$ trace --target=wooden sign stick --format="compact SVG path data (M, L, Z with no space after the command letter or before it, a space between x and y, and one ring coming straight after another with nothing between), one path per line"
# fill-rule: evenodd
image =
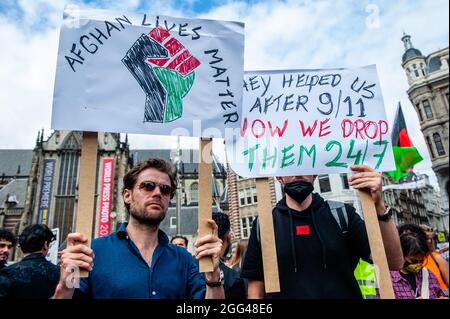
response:
M375 206L369 190L359 190L363 213L368 236L372 259L375 267L376 274L376 278L378 285L381 299L395 299L393 288L390 275L386 256L384 246L382 239Z
M272 206L270 194L271 194L269 180L266 178L258 178L256 181L256 190L258 197L258 216L260 229L261 245L263 261L264 279L266 293L280 292L279 276L277 259L272 212Z
M96 180L97 152L98 136L98 132L83 132L83 137L80 163L79 184L78 189L79 191L77 207L76 224L76 232L83 234L88 238L87 246L89 246L92 236L94 209L95 186ZM80 269L80 278L88 277L88 271Z
M212 233L212 230L206 219L212 219L212 161L211 151L212 151L212 138L200 138L199 156L200 154L199 163L199 186L198 190L199 194L199 201L198 226L199 232L198 236L201 237ZM199 260L199 272L209 272L213 271L213 260L209 257L204 257Z

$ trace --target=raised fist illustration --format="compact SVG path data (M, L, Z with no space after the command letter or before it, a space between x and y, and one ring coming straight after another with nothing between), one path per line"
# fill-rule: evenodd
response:
M142 34L128 51L122 61L138 82L146 95L144 118L144 122L151 122L160 123L173 121L181 117L183 112L182 99L190 90L194 82L195 76L194 69L200 65L200 61L190 54L188 50L162 26L158 26L150 31L148 35Z

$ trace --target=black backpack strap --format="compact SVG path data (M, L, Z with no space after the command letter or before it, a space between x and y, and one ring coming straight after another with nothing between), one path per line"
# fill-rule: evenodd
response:
M341 202L328 200L327 202L329 206L332 215L336 221L340 228L343 234L347 233L348 231L348 214L344 203Z
M261 241L260 232L259 215L257 218L256 216L256 220L255 224L257 225L255 225L256 229L257 240L260 244Z

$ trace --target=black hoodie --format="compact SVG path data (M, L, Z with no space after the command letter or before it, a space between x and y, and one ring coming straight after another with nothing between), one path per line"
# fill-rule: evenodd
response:
M348 216L348 233L344 234L333 217L329 207L320 195L314 193L312 203L308 209L300 212L288 208L284 198L278 202L272 213L273 217L281 292L269 294L265 297L274 298L316 299L331 298L362 298L360 290L353 273L360 258L370 262L370 249L364 222L351 206L346 205ZM253 226L242 271L242 276L249 279L264 280L260 241L256 233L255 220Z

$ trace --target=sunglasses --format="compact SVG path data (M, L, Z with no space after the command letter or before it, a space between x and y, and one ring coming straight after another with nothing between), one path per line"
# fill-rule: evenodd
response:
M139 184L139 189L143 189L148 192L153 191L155 190L156 186L158 186L162 195L166 196L170 196L174 193L174 189L170 186L165 184L161 184L151 181L144 181Z

